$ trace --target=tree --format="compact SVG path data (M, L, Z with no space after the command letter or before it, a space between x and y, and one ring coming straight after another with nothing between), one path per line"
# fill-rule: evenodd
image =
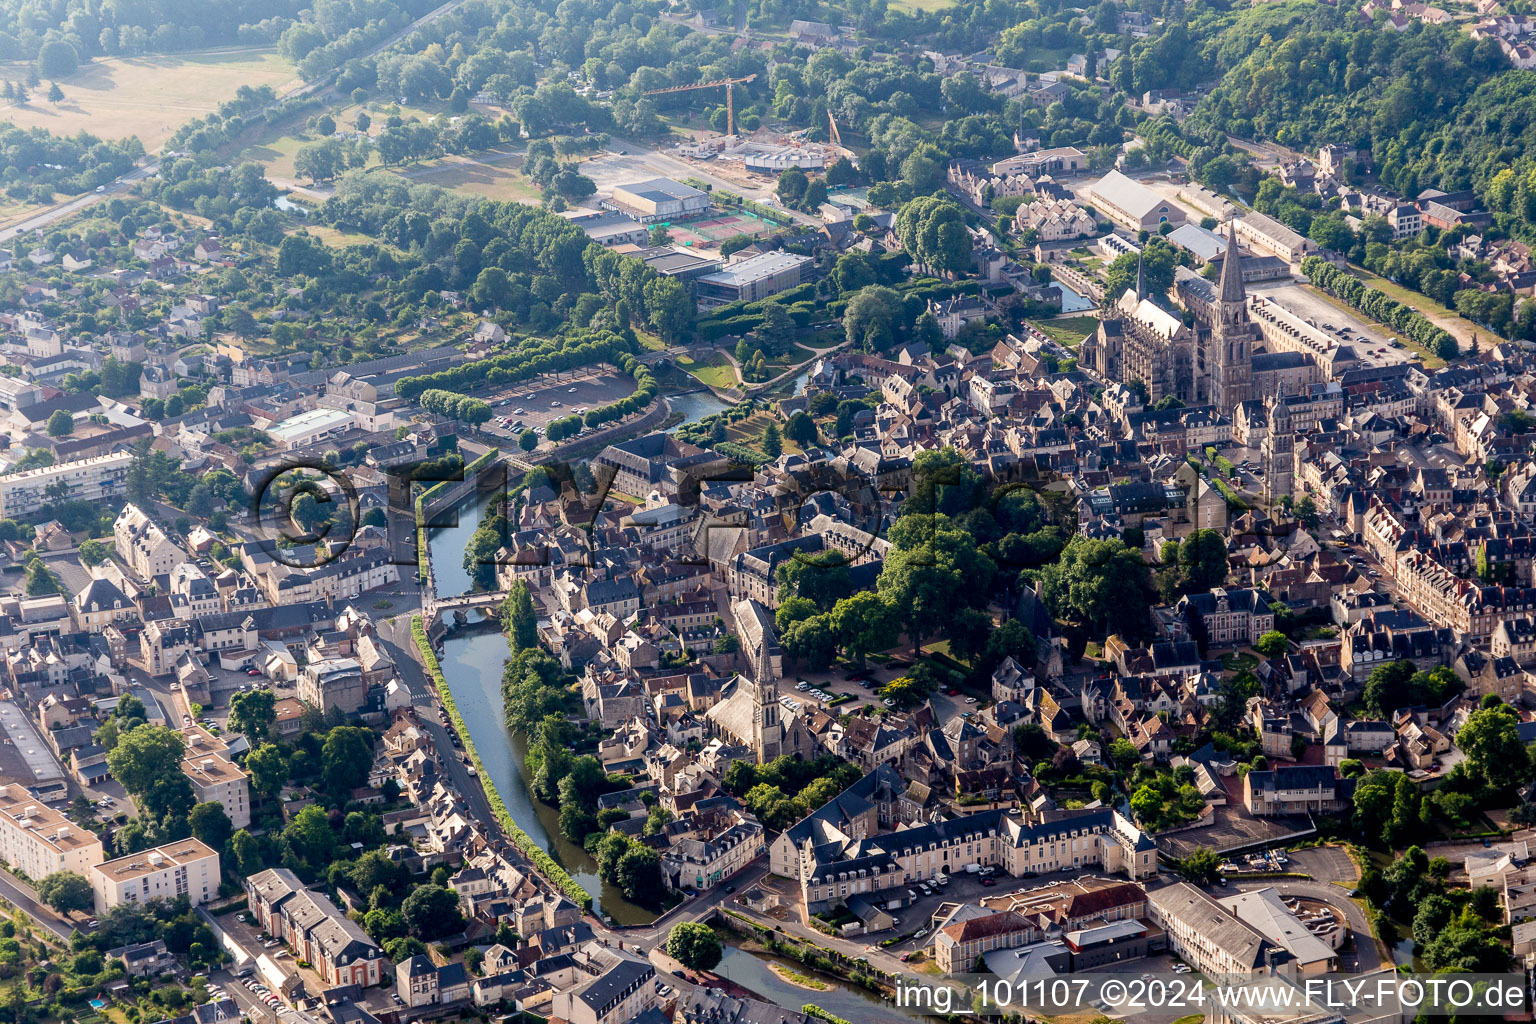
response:
M89 910L93 905L93 892L90 882L79 874L69 871L59 871L46 876L37 885L38 896L46 904L62 914Z
M234 832L233 826L223 806L217 802L210 801L195 805L188 817L193 836L216 851L222 851Z
M862 668L868 654L885 650L895 645L899 637L899 618L895 610L881 595L868 591L861 591L837 602L829 616L829 624L845 654Z
M895 218L894 229L903 246L915 259L939 273L961 274L971 267L971 238L964 221L964 211L951 199L944 195L925 195L905 203ZM942 179L943 169L941 164L937 173Z
M1466 756L1466 767L1471 777L1486 779L1489 786L1499 790L1508 789L1531 778L1531 758L1518 734L1519 717L1508 705L1480 708L1469 715L1466 722L1456 736L1456 744Z
M423 884L416 887L402 904L401 911L412 934L421 940L429 942L457 932L463 928L464 922L457 895L441 885Z
M518 442L519 448L525 452L531 452L536 449L539 443L539 439L537 433L531 429L526 429L519 435Z
M52 413L47 422L47 432L49 437L58 437L71 435L75 428L74 418L67 410L59 409Z
M1225 581L1229 570L1228 557L1225 542L1220 533L1211 529L1196 529L1179 545L1179 563L1189 587L1197 591L1205 591L1222 585Z
M538 644L537 622L530 591L525 581L519 579L513 582L503 603L503 616L513 652L535 648Z
M168 815L183 819L193 806L194 799L190 783L180 766L185 754L185 745L180 732L152 724L141 724L120 735L116 744L107 755L108 770L129 792L143 811L153 820L163 820Z
M255 749L247 756L245 767L251 778L251 784L260 795L272 796L278 792L289 777L289 763L281 747L271 743L265 743Z
M1276 631L1269 631L1260 636L1253 646L1261 654L1268 658L1275 658L1286 652L1289 646L1288 638L1283 633Z
M64 98L64 94L62 90L56 82L51 82L47 96L48 100L55 104L61 102Z
M330 730L321 749L321 774L327 788L336 796L344 796L366 783L372 762L372 749L373 733L366 728L351 726L338 726Z
M79 553L82 563L89 567L93 567L104 563L111 555L113 551L113 545L104 540L98 539L89 539L81 543Z
M783 452L782 436L777 423L770 421L765 427L762 433L761 442L763 452L771 459L777 459Z
M1095 540L1078 534L1069 542L1056 562L1046 565L1041 571L1041 592L1047 606L1055 617L1073 620L1103 634L1114 633L1137 637L1146 632L1150 594L1146 568L1139 553L1116 540Z
M816 445L820 442L819 432L814 419L803 411L794 413L789 419L784 430L784 435L801 448L806 449Z
M1212 848L1198 847L1179 863L1177 870L1182 877L1195 884L1208 884L1215 881L1219 876L1219 867L1221 859Z
M54 39L46 42L39 48L37 56L36 74L43 78L51 79L66 78L78 69L79 57L74 47L62 39Z
M294 860L309 870L317 873L324 870L333 857L339 837L331 827L327 813L318 804L302 808L282 832L282 841L285 852L285 861Z
M901 297L893 289L878 285L870 285L861 289L849 299L844 311L843 321L848 342L867 351L878 351L891 348L895 344L897 316L902 306Z
M719 964L723 956L723 948L719 939L708 925L685 921L674 925L670 931L665 946L667 954L691 970L710 971Z
M237 693L231 699L228 725L231 730L242 733L254 745L269 737L276 722L275 693L270 689L258 689Z
M1104 304L1113 305L1127 289L1135 287L1139 269L1147 294L1153 296L1165 294L1172 286L1176 270L1182 260L1178 249L1161 237L1152 237L1147 243L1140 254L1126 253L1116 258L1107 269L1105 277Z

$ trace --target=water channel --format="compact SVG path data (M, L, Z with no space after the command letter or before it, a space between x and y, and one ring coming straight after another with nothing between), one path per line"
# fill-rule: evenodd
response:
M505 729L500 685L509 650L505 635L493 630L474 630L455 633L446 640L440 662L447 682L487 771L515 821L537 843L544 848L594 897L594 907L625 925L649 923L656 914L624 900L619 890L599 880L594 859L559 833L557 810L533 799L522 772L527 741ZM457 510L458 523L430 530L429 536L439 597L460 595L472 587L469 575L462 565L462 555L491 496L468 501ZM671 408L685 416L681 424L694 422L727 408L729 404L706 391L669 397Z

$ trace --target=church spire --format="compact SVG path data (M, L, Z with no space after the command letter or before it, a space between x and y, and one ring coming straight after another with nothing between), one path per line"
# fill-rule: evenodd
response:
M1136 297L1138 302L1146 298L1147 295L1145 286L1143 266L1143 257L1142 253L1138 252L1136 287Z
M1230 302L1243 303L1246 295L1242 279L1241 260L1235 230L1235 217L1229 224L1228 238L1220 278L1219 298L1223 303Z

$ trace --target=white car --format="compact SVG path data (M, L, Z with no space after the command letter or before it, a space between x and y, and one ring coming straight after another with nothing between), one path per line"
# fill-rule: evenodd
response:
M796 687L797 691L805 692L810 690L810 684L806 682L802 681Z
M977 704L977 698L973 697L966 697L964 702L967 704Z
M883 702L884 706L892 709L895 705L894 699L886 698Z
M576 394L578 390L575 386L568 389L568 394Z

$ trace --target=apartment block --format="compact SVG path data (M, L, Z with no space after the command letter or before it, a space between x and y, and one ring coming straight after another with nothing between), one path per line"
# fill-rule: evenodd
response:
M91 868L103 861L104 851L100 840L92 833L70 822L61 814L45 805L21 785L0 785L0 858L13 868L34 879L40 879L60 871L68 871L87 876Z
M103 501L124 496L126 476L133 461L132 453L113 453L0 476L0 518L21 518L39 513L63 500Z
M157 900L173 900L184 896L195 907L217 897L220 880L220 859L218 853L197 839L187 839L178 842L138 852L93 866L88 875L94 894L96 912L100 913L124 903L145 903Z

